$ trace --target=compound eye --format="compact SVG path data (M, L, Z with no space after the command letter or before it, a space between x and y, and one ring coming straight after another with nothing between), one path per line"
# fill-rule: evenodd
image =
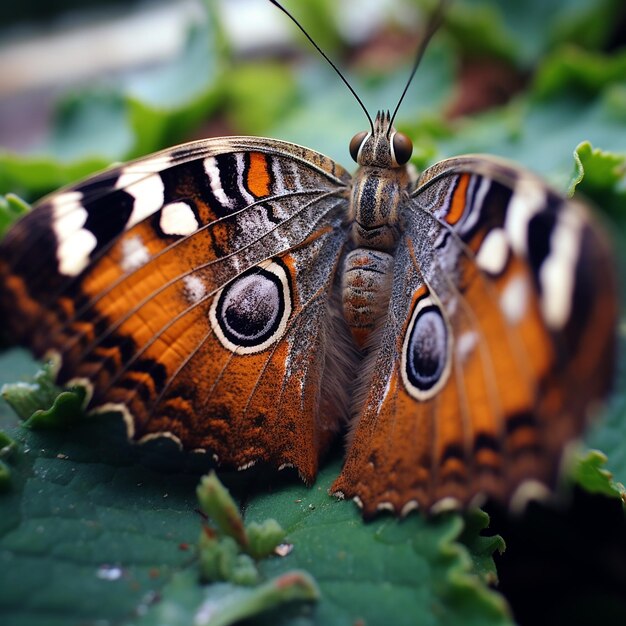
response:
M350 154L354 161L358 163L358 157L359 151L364 141L369 133L365 131L362 131L353 136L350 142L349 147Z
M393 135L392 142L392 157L398 165L404 165L410 160L413 149L412 141L404 134L397 132Z

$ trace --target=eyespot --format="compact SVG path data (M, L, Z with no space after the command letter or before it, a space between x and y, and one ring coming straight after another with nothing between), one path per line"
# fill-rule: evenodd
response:
M448 326L438 305L429 297L424 297L417 302L412 314L403 344L401 359L401 375L406 389L411 396L418 400L427 400L436 394L444 385L450 372L451 359L450 348L451 338L449 334Z
M225 348L239 354L250 354L262 351L280 339L286 330L287 321L291 313L291 292L287 272L282 263L270 261L248 270L215 295L209 314L211 325L217 337Z
M413 144L409 137L402 133L397 132L393 134L391 141L391 146L392 158L397 165L404 165L410 160L413 149Z
M350 154L354 161L358 163L358 157L359 151L364 141L369 134L367 131L362 131L353 136L350 142L349 147Z

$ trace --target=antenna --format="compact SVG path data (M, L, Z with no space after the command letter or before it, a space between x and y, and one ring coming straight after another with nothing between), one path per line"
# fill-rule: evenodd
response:
M315 48L329 64L334 70L353 95L363 110L370 124L372 134L374 134L374 127L373 122L364 104L358 95L338 68L328 56L327 56L299 22L281 3L276 0L268 0L289 17L291 20L300 30Z
M449 0L439 0L437 7L434 12L430 17L425 33L419 45L413 67L405 86L392 115L387 135L388 137L397 113L403 100L414 77L430 41L435 33L441 25Z

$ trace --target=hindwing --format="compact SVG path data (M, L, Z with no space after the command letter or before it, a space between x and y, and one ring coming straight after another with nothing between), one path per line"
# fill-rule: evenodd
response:
M580 204L554 193L538 178L508 163L480 155L446 160L425 171L403 210L404 230L395 256L393 288L388 311L364 378L344 469L332 489L359 502L367 515L383 508L405 513L414 507L459 506L482 492L509 501L522 484L527 496L530 485L553 483L564 444L580 433L591 404L608 390L613 366L617 310L614 269L605 237Z

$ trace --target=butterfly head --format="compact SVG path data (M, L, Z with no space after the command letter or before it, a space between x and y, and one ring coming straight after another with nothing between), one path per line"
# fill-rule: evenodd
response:
M368 166L388 168L395 168L402 167L408 163L412 154L413 146L411 140L405 135L397 131L392 125L389 112L380 111L375 118L372 131L363 131L356 134L352 139L349 146L350 153L355 162L362 166Z

